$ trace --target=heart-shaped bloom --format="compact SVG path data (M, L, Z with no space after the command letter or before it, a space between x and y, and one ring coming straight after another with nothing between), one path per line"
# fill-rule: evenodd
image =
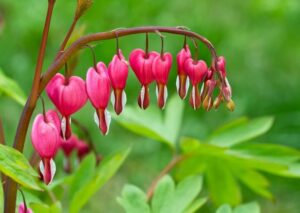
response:
M105 64L103 62L99 62L96 68L90 68L87 73L86 80L86 87L88 96L92 104L96 110L94 117L96 123L99 127L102 133L102 134L106 135L108 133L109 127L111 120L111 116L108 110L106 109L108 105L110 96L110 79L107 72L107 68Z
M37 115L33 123L31 135L31 138L33 146L40 156L42 160L40 163L40 171L43 177L44 183L49 184L52 180L56 170L54 161L52 159L55 155L60 145L59 131L57 127L57 120L59 120L58 115L55 116L54 111L50 111L50 113L46 113L46 115L40 114Z
M189 86L189 80L187 77L187 73L185 69L185 61L190 58L191 58L191 53L189 48L187 44L185 47L181 49L176 58L177 62L177 71L178 75L176 81L176 85L179 96L183 99L186 97Z
M25 208L25 204L23 202L19 205L18 209L18 213L33 213L33 212L30 208L29 209L27 205Z
M157 84L156 90L156 94L158 103L158 105L162 110L165 106L166 101L168 94L167 88L166 86L168 81L168 77L172 66L172 55L169 53L165 53L162 55L157 55L153 61L152 72Z
M147 54L141 49L136 49L131 52L131 53L129 57L130 66L131 66L134 72L142 86L138 99L138 103L139 105L142 109L146 109L149 105L150 101L149 93L149 89L148 85L154 80L154 75L153 77L152 69L153 61L155 57L159 56L159 53L158 53L154 51L150 52Z
M78 138L74 135L72 135L69 139L65 140L61 139L61 141L60 146L65 156L64 161L64 171L68 173L70 173L72 170L72 165L70 161L70 157L72 152L77 149L77 144Z
M190 58L186 60L185 65L185 69L189 77L190 81L192 85L192 91L190 97L190 102L191 106L195 109L199 108L201 104L201 97L199 91L198 85L203 81L207 74L208 70L206 63L202 60L196 61L191 58Z
M114 107L115 113L120 114L125 106L126 102L126 94L124 90L128 76L128 63L122 53L120 49L119 48L118 53L119 54L114 55L114 56L108 67L108 72L114 92L111 96L111 101Z
M86 91L85 84L84 80L79 77L75 76L70 77L69 79L65 79L64 75L57 73L51 80L46 87L46 91L49 97L59 111L63 115L61 127L62 131L62 135L64 139L68 139L71 135L70 118L71 115L76 112L84 106L87 100L87 96Z

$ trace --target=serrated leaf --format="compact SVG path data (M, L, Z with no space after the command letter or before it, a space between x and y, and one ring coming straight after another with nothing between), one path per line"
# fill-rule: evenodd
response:
M155 189L153 197L151 202L152 206L152 209L153 213L160 213L161 209L168 198L172 196L175 190L175 184L173 180L170 176L166 175L159 181Z
M22 106L25 105L26 99L26 97L23 91L15 81L6 76L0 67L0 93L2 93L16 101L18 103L22 105Z
M70 212L74 213L78 212L101 187L113 176L122 164L126 158L130 151L130 149L126 149L118 152L110 157L107 158L102 161L99 167L98 167L92 180L87 183L84 187L78 190L70 204Z
M232 213L232 209L230 205L226 204L223 204L223 205L219 207L216 211L216 213Z
M79 190L82 188L94 177L96 165L96 159L94 154L89 154L89 155L85 157L83 161L81 162L79 167L75 173L73 174L71 186L70 185L69 197L71 201L71 203L76 194L78 190Z
M217 132L210 137L208 141L211 144L217 145L223 147L229 147L249 140L259 136L263 134L268 131L271 127L274 121L273 117L260 117L262 118L253 119L247 122L244 122L239 125L235 125L230 128L226 128L226 131Z
M0 144L0 171L11 178L22 186L36 190L43 190L38 182L38 178L39 176L35 170L31 167L28 161L25 157L25 156L15 149L12 148L4 145Z
M253 202L249 203L237 206L234 210L233 213L260 213L260 208L257 202Z
M147 198L145 194L142 190L135 186L131 185L126 185L123 190L122 193L122 197L117 198L118 203L124 208L126 213L142 213L140 212L146 213L150 213L150 208L147 203Z
M160 212L163 213L171 213L169 212L176 213L182 213L193 201L202 189L202 184L203 180L201 176L192 176L185 179L178 184L173 195L166 200Z

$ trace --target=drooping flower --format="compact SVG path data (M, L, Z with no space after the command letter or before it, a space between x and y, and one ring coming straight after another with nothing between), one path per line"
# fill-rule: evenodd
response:
M202 82L207 74L207 66L205 62L206 61L201 60L195 61L194 59L190 58L186 60L185 64L185 68L188 75L191 83L192 85L192 89L190 97L190 102L191 106L195 109L197 109L200 107L201 103L201 97L199 91L198 85Z
M185 61L191 57L191 53L189 48L188 45L185 45L185 47L181 49L176 58L177 60L177 71L178 75L176 79L176 85L179 96L183 99L185 98L189 87L189 80L187 77L187 73L185 69Z
M152 70L153 62L155 57L159 56L159 53L158 53L154 51L147 53L143 52L145 51L141 49L136 49L131 52L131 53L129 57L130 66L131 66L134 72L142 86L138 99L138 103L139 105L142 109L146 109L149 105L150 101L149 92L149 85L154 79L153 73Z
M88 70L86 78L86 87L88 96L92 104L96 110L94 117L96 123L100 129L103 135L105 135L108 133L109 127L111 120L111 116L108 110L106 109L108 105L110 96L110 79L107 72L108 72L107 69L106 65L102 62L97 63L97 67L93 67Z
M87 96L86 92L85 83L81 78L76 76L72 76L67 80L62 74L58 73L51 79L46 88L46 91L49 97L62 115L62 119L61 124L62 135L64 139L68 139L71 135L70 116L76 112L84 106L87 100Z
M225 100L227 108L231 111L233 111L235 107L235 105L232 99L232 90L226 75L227 75L226 70L226 61L224 57L223 56L219 56L221 57L218 57L217 66L218 64L218 70L221 76L221 81L219 86L220 88L220 93L216 100L214 104L215 108L217 108L221 102Z
M32 127L31 138L34 149L37 151L41 158L40 167L40 171L42 175L43 179L46 184L49 184L52 180L56 170L55 164L53 159L60 145L60 141L59 130L57 124L59 124L59 118L57 114L55 116L55 111L51 110L53 111L48 112L44 115L42 114L38 114L35 119Z
M90 153L90 149L91 150L88 144L85 142L81 140L77 140L76 146L77 148L77 155L80 161L89 153Z
M159 55L154 58L152 68L153 74L157 84L156 89L156 93L158 104L158 105L162 110L165 106L166 101L168 94L167 87L168 77L171 69L172 63L172 56L171 54L167 52L162 55Z
M78 138L74 135L72 135L69 139L65 140L62 139L60 145L61 149L62 149L65 156L64 163L64 171L68 173L70 173L72 169L71 163L70 160L70 156L73 151L76 150L77 146L77 144Z
M23 202L19 205L18 209L18 213L33 213L33 211L29 208L26 206L25 208L25 204Z
M111 82L113 89L114 90L112 95L111 96L111 101L114 107L115 113L120 114L124 108L127 100L125 91L124 90L128 76L128 63L122 53L120 49L118 49L118 54L114 55L114 56L108 67L108 72Z

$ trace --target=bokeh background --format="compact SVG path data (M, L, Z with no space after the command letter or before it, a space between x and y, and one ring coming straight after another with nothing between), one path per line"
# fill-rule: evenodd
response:
M94 0L94 5L79 22L78 27L84 27L86 33L105 31L117 28L147 25L178 26L186 26L210 39L216 48L219 55L223 55L227 58L228 76L232 85L236 109L232 114L223 107L216 111L206 112L200 110L195 112L186 104L181 135L190 136L202 139L218 126L241 116L257 117L267 115L275 116L275 124L267 134L260 138L261 141L291 146L300 149L300 76L299 72L300 64L300 2L296 0L254 0L250 1L192 0L147 0L143 1L133 0ZM125 183L129 182L146 189L157 174L170 158L170 153L165 145L134 135L113 122L108 136L102 137L93 121L93 110L90 104L74 116L89 128L96 144L96 148L101 154L106 155L121 147L132 145L133 151L120 171L102 190L98 192L84 209L83 212L123 212L115 200ZM29 94L47 5L47 0L0 0L0 66L6 75L16 80L25 93ZM259 199L247 190L244 201L258 199L264 212L299 212L300 182L296 179L286 179L270 176L272 180L271 190L277 198L275 202ZM75 0L57 0L53 17L47 50L44 70L49 66L72 20L76 4ZM0 96L0 112L3 120L8 145L12 142L22 107L8 98ZM115 51L115 40L97 42L96 50L97 59L109 63ZM144 48L144 35L135 35L120 39L120 47L127 58L132 48ZM75 70L75 74L85 78L86 71L93 64L89 50L81 51L79 63ZM139 91L139 85L131 71L126 90L129 104L135 104ZM165 49L175 55L182 46L183 37L167 35ZM160 50L160 43L157 35L150 35L150 49ZM176 65L173 68L169 83L170 94L175 92ZM200 57L209 62L210 56L205 47L200 45ZM29 137L26 144L25 152L29 157L32 150ZM38 104L35 114L40 112L42 107ZM47 99L47 108L53 107Z

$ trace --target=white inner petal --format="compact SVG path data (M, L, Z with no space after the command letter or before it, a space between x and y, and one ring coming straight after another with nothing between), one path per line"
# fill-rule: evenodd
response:
M140 93L141 104L141 108L144 109L143 107L145 98L145 88L143 85Z
M127 102L127 97L125 92L123 89L122 94L122 109L123 111Z
M179 94L179 76L177 76L176 81L176 85L177 91Z
M194 85L192 89L192 94L193 108L196 109L196 89Z
M190 83L189 78L187 78L186 81L186 89L184 98L186 98L188 89L189 89Z
M105 113L105 118L107 129L107 131L105 135L107 135L108 134L111 121L111 116L110 112L106 109L105 108L104 115Z
M166 105L166 101L168 96L168 92L166 84L164 87L164 105L162 109L164 109Z
M40 161L39 164L39 168L42 175L43 177L44 175L44 166L42 161Z
M61 128L64 141L65 139L66 141L66 136L65 138L66 134L66 119L64 116L61 121Z
M94 112L94 120L97 126L98 127L99 127L99 123L100 123L97 113L98 112Z
M114 108L115 104L115 98L113 90L111 93L111 102Z
M54 159L50 159L50 168L51 176L51 180L49 184L51 183L56 172L56 165L54 161L52 160Z

